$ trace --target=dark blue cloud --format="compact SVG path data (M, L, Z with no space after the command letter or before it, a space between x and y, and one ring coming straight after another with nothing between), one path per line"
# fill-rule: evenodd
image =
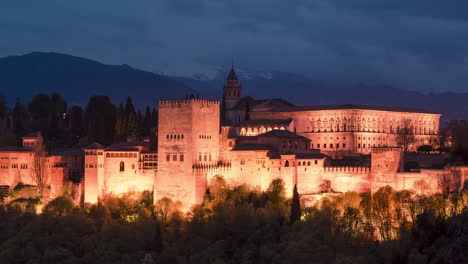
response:
M206 71L220 65L227 65L234 56L240 65L251 68L280 70L303 73L317 79L333 82L379 82L411 89L428 90L466 90L468 61L468 17L468 1L415 0L411 1L395 0L221 0L153 0L130 1L123 0L103 1L32 1L26 6L24 1L7 1L0 9L0 31L2 35L0 45L0 56L23 53L35 50L58 51L100 60L107 63L126 63L149 70L185 74Z

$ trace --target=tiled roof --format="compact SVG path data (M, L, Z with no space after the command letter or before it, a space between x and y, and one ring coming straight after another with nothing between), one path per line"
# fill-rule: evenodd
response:
M125 152L134 151L138 151L140 150L136 147L111 147L104 149L107 151L120 151Z
M37 138L38 134L38 132L31 132L22 137L23 138Z
M276 149L272 146L268 144L239 144L238 146L237 144L233 150L236 151L255 150L266 150L271 151L269 150L274 150Z
M331 162L330 166L359 166L370 167L370 155L359 155L361 156L357 156L353 157L353 156L344 157L341 159L332 159Z
M296 155L296 159L323 159L328 157L328 156L322 153L299 153L297 154Z
M280 137L297 138L301 138L309 141L311 140L307 138L299 135L288 130L272 130L265 133L259 135L256 137Z
M242 97L239 101L233 108L233 109L238 110L244 110L249 106L251 110L254 108L274 108L287 107L291 107L295 105L283 99L265 99L257 100L249 96L245 96L247 97Z
M382 106L359 105L351 104L345 104L343 105L329 105L307 106L297 106L285 107L275 108L270 111L275 112L289 112L308 111L331 110L346 110L351 109L372 110L382 111L403 112L420 113L424 113L437 114L427 110L415 108L396 107Z
M292 119L255 119L251 120L245 120L240 122L235 125L239 126L248 126L267 125L289 125L292 121Z
M9 146L5 146L7 147L2 147L0 148L0 152L32 152L32 150L23 148L24 147Z
M138 151L141 149L138 147L149 147L150 143L148 142L142 142L136 141L134 142L128 142L116 143L111 145L106 148L106 151Z
M53 149L49 152L49 156L74 156L83 155L83 150L78 148L62 148L58 149Z
M84 149L104 149L104 147L100 144L96 142L95 142L91 144Z

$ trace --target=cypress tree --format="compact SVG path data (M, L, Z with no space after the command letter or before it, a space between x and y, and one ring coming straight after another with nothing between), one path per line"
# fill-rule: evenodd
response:
M146 107L145 114L143 122L143 133L142 133L144 137L150 137L151 133L152 123L153 122L152 119L151 112L149 107Z
M115 135L115 141L122 141L126 140L127 134L127 119L125 111L125 109L122 102L121 102L116 112L116 116Z
M158 253L162 252L163 248L163 243L162 232L161 223L158 221L157 220L154 232L153 243L153 247L154 251Z
M138 140L139 136L138 118L137 114L133 113L130 113L128 120L127 134L127 138L131 141L135 141Z
M135 115L135 108L132 101L131 97L127 97L127 99L125 107L125 111L128 119L128 116L129 118L130 113L134 113Z
M300 200L299 195L297 189L297 185L295 185L293 191L293 196L291 205L290 220L290 224L292 224L295 222L300 220L301 215Z
M151 128L157 128L158 126L158 112L154 107L152 110L152 124Z
M17 145L20 146L22 145L22 140L21 138L26 132L24 125L24 122L26 118L26 112L25 108L21 103L19 98L16 98L16 101L15 106L13 110L13 131L15 135L17 138Z

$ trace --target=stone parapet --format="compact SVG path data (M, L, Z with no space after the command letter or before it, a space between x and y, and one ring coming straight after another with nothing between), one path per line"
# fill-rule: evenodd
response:
M325 166L324 168L324 172L327 173L339 172L350 173L361 173L366 174L370 172L370 168L369 167L357 166Z

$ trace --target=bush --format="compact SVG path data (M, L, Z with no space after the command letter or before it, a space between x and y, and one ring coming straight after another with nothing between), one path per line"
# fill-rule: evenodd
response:
M55 216L62 216L69 215L75 206L74 200L67 196L61 196L51 201L46 205L44 209L44 213Z

